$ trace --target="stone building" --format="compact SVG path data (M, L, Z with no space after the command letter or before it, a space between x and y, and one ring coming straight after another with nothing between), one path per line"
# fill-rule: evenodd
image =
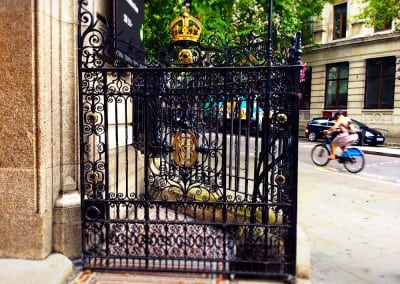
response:
M388 137L400 137L400 80L396 80L400 75L400 31L398 31L398 22L394 19L386 20L381 28L367 25L365 21L358 19L357 15L361 10L359 1L337 1L334 5L326 4L321 17L310 26L312 40L316 44L312 47L307 45L307 37L305 41L305 51L302 57L308 68L307 75L307 81L303 83L303 95L300 118L300 134L304 136L304 127L309 118L322 116L329 117L338 109L347 111L349 116L365 123L371 127L379 129Z
M3 0L0 6L0 51L2 79L0 83L0 204L0 257L7 257L33 259L43 259L53 252L60 252L72 258L80 256L80 199L77 188L78 174L78 146L77 93L77 71L76 61L77 1L49 0L23 0L19 1Z

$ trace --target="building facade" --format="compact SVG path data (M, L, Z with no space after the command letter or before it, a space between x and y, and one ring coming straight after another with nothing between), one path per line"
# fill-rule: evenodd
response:
M0 257L35 259L43 259L53 252L60 252L71 258L80 257L80 198L77 188L79 178L77 96L77 18L77 1L47 0L23 0L19 1L5 0L0 4L0 57L2 61L0 68L1 79L0 84L0 215Z
M400 77L400 32L398 28L398 19L391 19L387 21L380 27L369 26L364 20L360 20L357 16L360 12L362 7L359 1L338 1L334 4L326 4L321 17L310 25L310 35L314 44L307 46L307 38L305 42L305 51L302 58L307 67L307 72L306 80L303 84L303 96L301 105L300 124L300 134L304 136L304 126L310 118L323 116L328 118L338 109L346 111L348 115L367 124L371 127L379 129L388 137L400 137L400 80L395 79Z

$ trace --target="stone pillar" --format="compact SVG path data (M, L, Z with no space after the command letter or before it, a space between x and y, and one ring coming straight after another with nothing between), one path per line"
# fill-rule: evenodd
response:
M56 202L54 210L53 239L53 243L54 251L62 253L70 258L78 258L81 254L81 227L80 204L80 196L78 193L76 184L72 177L68 176L65 181L59 197Z
M3 0L0 6L0 58L1 62L0 69L1 78L0 83L0 204L0 257L45 258L51 250L51 221L52 217L51 202L48 198L51 194L46 185L43 169L42 157L44 152L43 127L45 123L40 123L39 117L43 96L41 96L37 80L38 68L36 53L37 49L35 20L35 15L31 0L14 1L10 0Z
M76 46L77 30L76 7L77 1L47 0L41 0L44 15L51 14L51 35L52 39L51 46L52 70L51 74L52 108L52 157L53 163L52 172L53 196L52 201L54 205L53 212L53 250L72 258L80 257L81 249L80 197L77 190L78 170L78 151L77 88L77 67ZM47 49L43 45L41 49Z
M42 259L46 257L56 248L61 251L65 250L69 253L76 250L70 236L76 236L74 242L80 245L80 235L77 224L80 219L78 194L75 183L78 179L77 144L76 65L76 1L50 0L3 0L0 6L0 55L1 62L0 69L1 78L0 83L0 224L0 257ZM76 196L66 203L66 196Z

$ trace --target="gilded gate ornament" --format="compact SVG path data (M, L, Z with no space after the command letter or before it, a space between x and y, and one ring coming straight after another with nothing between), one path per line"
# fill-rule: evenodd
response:
M284 185L286 182L286 177L283 175L277 175L275 178L275 182L280 186Z
M189 6L188 4L182 7L182 16L178 17L171 21L169 25L169 31L173 42L198 42L202 31L203 27L201 23L198 19L194 17L189 15ZM185 65L193 63L193 57L191 49L182 49L178 55L178 59L180 63Z
M97 113L93 113L89 112L91 113L87 113L86 117L88 122L91 123L96 124L99 120L99 115Z
M197 148L197 140L195 135L191 131L185 132L178 131L175 135L172 143L174 151L173 154L173 158L176 164L181 167L192 167L196 163L198 155Z
M190 49L184 49L179 52L178 57L179 61L183 64L189 64L193 62L193 57L192 53Z
M277 115L277 119L278 123L282 124L287 122L288 119L286 114L282 113L278 113Z
M189 15L189 9L188 5L182 6L182 16L175 18L169 25L169 29L171 37L174 42L181 41L187 41L198 42L202 31L203 27L199 20L194 17Z

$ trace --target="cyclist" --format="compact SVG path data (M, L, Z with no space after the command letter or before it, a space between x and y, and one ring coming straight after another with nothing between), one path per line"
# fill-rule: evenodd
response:
M340 132L338 128L334 129L330 134L329 141L332 142L336 137L339 133ZM336 123L339 118L339 117L343 112L339 110L335 112L333 116L328 120L333 121Z
M338 146L343 150L348 146L357 141L358 135L355 130L350 118L346 117L343 111L339 110L336 111L334 116L336 120L335 124L329 129L325 133L330 134L335 131L338 132L337 136L332 140L331 155L327 158L330 160L336 159L336 150Z

